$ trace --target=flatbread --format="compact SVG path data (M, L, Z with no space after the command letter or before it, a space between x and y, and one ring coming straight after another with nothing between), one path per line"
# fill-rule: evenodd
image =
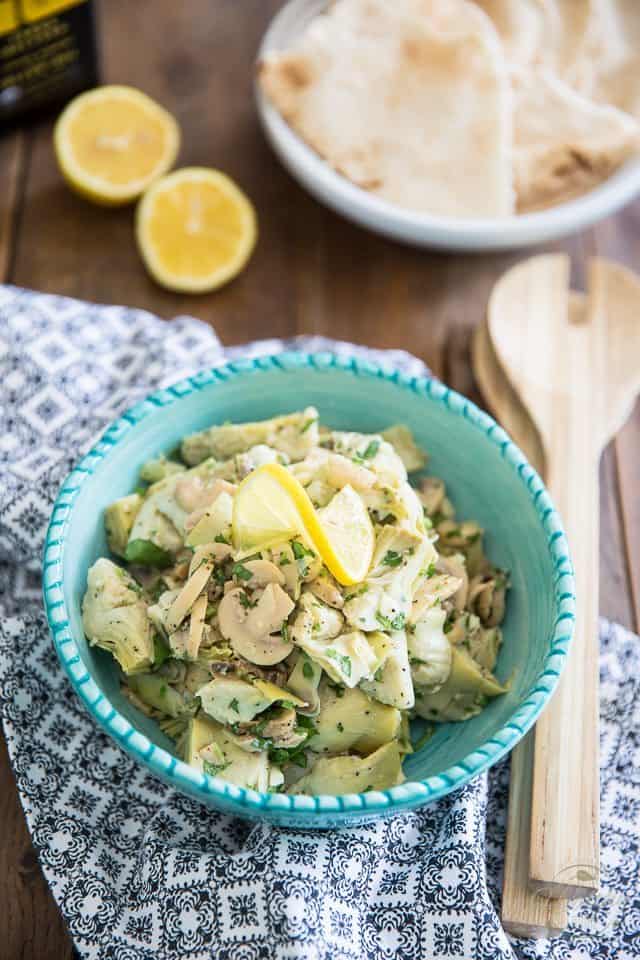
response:
M598 102L611 104L629 113L640 121L640 3L636 0L591 0L589 22L581 59L590 57L592 64L591 74L574 66L576 88ZM566 78L571 82L573 77L569 73Z
M553 0L474 0L475 4L486 13L493 23L501 42L508 65L520 69L530 66L550 66L553 59L553 47L559 28L557 8Z
M488 17L468 0L340 0L314 21L292 49L267 57L258 68L262 89L294 129L337 170L375 196L411 210L456 217L504 217L514 212L510 153L512 140L510 90L507 67L497 35Z
M640 149L640 126L631 116L613 107L596 104L577 93L548 70L543 68L526 70L513 74L515 119L514 134L514 169L518 211L525 212L566 201L586 192L608 177L623 163Z

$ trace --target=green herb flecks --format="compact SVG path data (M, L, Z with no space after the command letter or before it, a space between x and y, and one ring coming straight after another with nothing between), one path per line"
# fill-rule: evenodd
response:
M385 630L396 631L402 630L404 628L406 619L405 614L401 612L397 614L392 618L386 616L377 611L376 616L377 620Z
M230 766L230 761L219 764L215 764L210 762L206 760L203 760L203 768L204 772L212 776L217 776L226 769Z
M236 579L244 581L248 581L252 579L253 575L251 571L245 566L241 563L235 563L232 568L232 576L236 577Z
M361 455L363 460L373 459L379 451L380 445L380 441L374 438L368 445L364 451Z
M402 555L397 552L392 550L388 550L383 558L382 563L385 565L392 567L397 567L402 564L403 560Z
M158 667L162 665L165 661L171 657L171 651L168 645L162 636L156 633L153 640L154 646L154 666Z
M125 559L131 564L158 569L162 569L170 566L173 561L172 555L151 541L140 539L136 539L128 542L125 552Z
M304 546L300 541L294 540L291 545L293 551L294 557L298 560L304 559L304 556L315 557L315 553L311 550Z
M327 657L335 661L338 665L343 675L349 678L351 677L352 669L352 662L349 656L341 654L334 648L329 648L326 652Z

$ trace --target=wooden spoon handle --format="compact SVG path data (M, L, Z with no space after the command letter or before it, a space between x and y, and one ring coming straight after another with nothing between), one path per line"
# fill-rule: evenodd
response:
M512 752L511 759L508 811L501 912L502 923L506 931L514 936L547 937L560 934L567 927L567 908L566 901L534 893L529 886L529 852L530 844L533 758L535 730L531 730ZM510 434L532 464L542 475L545 471L544 457L539 436L534 425L508 380L495 354L489 335L487 318L475 330L472 347L472 359L475 376L482 392L497 419ZM582 308L582 298L576 294L575 312Z
M599 451L592 418L570 406L577 401L574 393L559 398L552 436L547 438L547 484L562 518L570 545L576 581L578 615L568 660L556 693L536 724L534 758L529 872L531 885L548 896L567 898L588 896L597 890L599 879L599 828L598 587L599 502L598 471Z

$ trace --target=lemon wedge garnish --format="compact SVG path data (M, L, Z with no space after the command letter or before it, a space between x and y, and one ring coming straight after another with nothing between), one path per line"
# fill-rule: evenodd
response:
M137 242L145 264L156 282L173 291L199 293L216 289L237 275L246 263L253 250L257 234L256 215L250 201L231 179L221 172L206 168L184 168L156 181L144 195L138 208L136 222Z
M142 92L130 87L111 85L96 88L73 99L59 117L54 130L54 149L62 173L73 190L101 205L117 205L133 202L153 180L167 172L175 162L180 142L179 128L174 118L162 107Z
M296 478L280 464L269 463L251 472L240 485L234 497L232 528L235 548L242 553L260 550L299 536L318 553L325 565L340 584L347 586L360 582L365 578L370 566L375 542L374 530L365 504L353 488L346 486L337 493L326 507L316 510L305 490Z

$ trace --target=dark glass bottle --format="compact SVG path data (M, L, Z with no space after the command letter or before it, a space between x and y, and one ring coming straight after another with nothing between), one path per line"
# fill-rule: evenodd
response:
M75 94L98 83L98 65L94 0L0 0L0 130L8 127L26 115L52 107L58 107Z

